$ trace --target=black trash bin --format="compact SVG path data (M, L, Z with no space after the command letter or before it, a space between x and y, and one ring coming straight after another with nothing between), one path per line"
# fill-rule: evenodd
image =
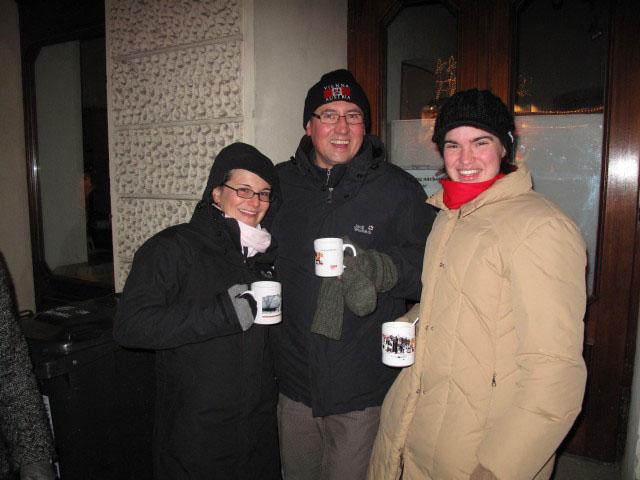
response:
M61 480L143 480L152 478L151 443L153 424L155 389L154 354L150 352L125 349L114 343L112 336L112 326L118 299L116 295L80 302L39 313L19 320L30 350L35 372L52 424L56 446Z

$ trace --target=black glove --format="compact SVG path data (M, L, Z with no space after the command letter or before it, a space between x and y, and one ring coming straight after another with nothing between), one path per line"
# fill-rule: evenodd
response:
M240 324L243 331L248 330L254 322L257 314L257 304L252 295L244 292L250 290L246 284L236 284L229 288L227 291L230 297Z

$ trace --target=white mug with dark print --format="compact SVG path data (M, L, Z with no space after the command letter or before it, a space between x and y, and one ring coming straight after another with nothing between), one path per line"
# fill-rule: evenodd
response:
M271 281L259 281L251 283L250 290L244 293L249 294L254 298L257 304L257 313L254 324L271 325L280 323L282 319L282 306L281 285L279 282Z
M397 367L406 367L412 365L415 360L415 347L416 345L415 324L401 321L386 322L382 324L382 362L388 366Z
M315 260L315 274L322 277L335 277L341 275L344 271L344 249L350 248L355 257L356 253L354 246L350 244L345 244L341 238L319 238L314 240Z

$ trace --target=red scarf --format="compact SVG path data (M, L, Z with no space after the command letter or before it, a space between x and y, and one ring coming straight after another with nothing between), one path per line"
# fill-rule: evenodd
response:
M445 205L451 210L455 210L475 198L494 184L499 179L505 176L505 173L501 173L492 179L484 182L470 183L458 182L446 179L439 180L444 189L443 200Z

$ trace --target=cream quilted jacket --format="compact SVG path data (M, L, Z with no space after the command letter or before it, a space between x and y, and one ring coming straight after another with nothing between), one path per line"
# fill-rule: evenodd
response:
M448 210L442 202L442 190L428 201L441 209L427 242L422 278L424 286L421 301L407 316L411 321L419 314L416 363L402 372L387 395L369 469L369 479L436 480L466 480L479 462L501 480L548 479L552 470L554 452L580 412L587 372L582 357L583 327L586 299L585 276L586 255L584 242L576 225L550 201L531 189L531 176L523 163L518 170L497 181L494 185L458 210Z

